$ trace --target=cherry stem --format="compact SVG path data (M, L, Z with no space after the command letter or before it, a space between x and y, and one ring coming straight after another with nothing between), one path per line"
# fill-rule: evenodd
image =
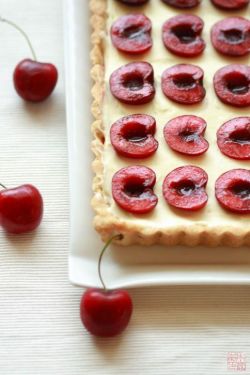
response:
M23 29L22 29L16 24L15 23L0 16L0 22L6 23L10 25L16 29L23 35L26 40L26 41L28 44L32 54L34 60L37 61L36 53L35 52L30 40L28 36L24 31Z
M98 262L98 272L99 278L103 287L106 292L107 290L107 288L103 280L101 272L101 266L102 258L105 252L105 251L109 246L112 242L113 240L118 239L116 240L120 240L124 237L120 234L116 235L115 235L108 240L101 251Z
M7 189L7 187L1 183L0 184L0 185L3 189Z

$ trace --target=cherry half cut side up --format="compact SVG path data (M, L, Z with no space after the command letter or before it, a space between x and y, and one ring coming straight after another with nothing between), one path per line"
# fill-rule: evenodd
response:
M128 292L124 290L108 290L104 282L101 273L101 262L104 253L113 240L122 240L123 236L121 235L115 235L106 243L101 252L98 263L98 273L103 289L99 288L89 288L83 293L80 304L80 317L83 324L88 331L90 333L95 336L102 337L110 337L115 336L123 332L127 326L130 320L132 314L133 306L132 300Z
M164 130L164 136L167 143L171 149L185 155L196 156L203 154L208 150L209 144L204 137L204 135L206 128L206 122L202 118L192 115L184 115L175 118L171 120L165 125Z
M206 205L208 198L205 188L208 180L208 176L206 172L202 169L198 167L194 166L184 166L175 169L167 175L164 181L163 186L163 195L168 204L176 208L181 209L187 211L196 211L202 208Z
M153 99L155 95L154 80L154 73L152 65L146 62L132 62L121 67L116 70L111 74L110 81L110 89L113 96L123 103L127 104L136 105L145 104L149 102Z
M226 104L238 107L245 107L250 106L250 66L237 64L233 64L224 67L220 69L215 73L214 80L214 87L216 94L221 101Z
M247 6L249 4L249 0L211 0L214 5L224 10L238 10L242 8Z
M118 120L111 126L110 133L111 142L114 148L118 154L124 157L133 158L146 158L150 156L155 153L158 147L158 143L154 136L156 129L156 123L155 119L151 116L142 114L135 114L133 115L126 116Z
M153 190L156 180L156 176L153 170L147 167L138 165L139 166L132 166L123 168L114 174L112 181L112 192L113 198L119 207L128 212L134 214L144 214L148 213L154 209L158 202L158 197L154 194Z
M231 158L239 160L250 160L250 117L237 117L225 123L218 129L217 134L217 143L219 148L222 153Z
M200 103L204 99L206 92L203 86L203 78L204 74L203 70L199 67L194 65L188 64L179 64L165 70L162 75L162 90L166 97L175 102L188 105Z
M42 219L43 213L43 200L41 195L39 191L35 186L28 184L23 185L13 188L9 188L7 189L4 185L0 184L4 188L0 192L0 224L5 231L12 234L17 234L26 233L35 230L39 225Z
M178 15L171 18L166 21L163 25L162 33L164 45L168 50L176 55L184 57L194 57L200 55L203 51L205 47L205 43L201 36L204 24L200 17L193 15L186 14L184 15Z
M211 37L212 43L215 49L219 52L227 56L243 56L249 53L250 49L250 21L245 18L241 17L230 17L217 22L212 28L211 33Z
M152 26L151 22L149 18L142 14L130 14L119 17L113 24L111 30L111 37L113 44L119 51L130 54L139 54L144 53L149 50L152 46L151 31Z
M215 186L215 195L218 201L223 208L231 212L241 214L250 214L250 170L242 169L233 169L221 175L217 180Z
M198 6L200 4L200 0L161 0L165 3L173 7L178 8L192 8Z
M13 77L14 85L16 91L21 98L27 101L34 102L39 102L43 101L49 97L53 91L56 85L58 78L58 73L57 69L53 64L49 63L43 63L37 61L36 55L29 38L27 34L17 25L11 21L0 17L0 22L6 23L10 25L20 32L24 37L30 48L33 58L34 59L25 59L20 62L16 67L14 71Z

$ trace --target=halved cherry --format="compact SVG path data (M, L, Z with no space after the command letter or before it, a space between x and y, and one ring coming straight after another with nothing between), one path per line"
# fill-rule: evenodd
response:
M143 166L131 166L120 169L113 177L112 182L112 191L113 197L116 203L123 209L128 212L135 214L144 214L150 212L157 205L158 199L153 190L156 180L155 174L153 170L147 167Z
M201 18L197 16L185 14L186 15L178 15L169 19L164 23L163 28L163 40L165 47L173 53L179 56L189 57L193 57L198 55L202 53L205 47L205 42L201 37L201 33L203 29L204 24Z
M210 144L205 140L204 135L206 128L206 122L201 118L196 116L190 115L183 115L175 118L171 120L165 125L164 130L164 136L167 143L173 150L186 155L191 155L195 156L200 155L206 152Z
M197 66L189 64L179 64L167 69L163 72L162 79L162 88L163 92L169 99L178 103L185 104L195 104L200 102L204 99L206 92L203 86L203 77L204 73L202 69Z
M249 4L249 0L212 0L212 2L218 7L227 10L237 10L242 8L248 5Z
M239 117L231 120L225 123L218 129L217 134L217 143L222 153L232 158L240 160L250 160L250 117Z
M150 0L117 0L127 5L134 5L132 6L142 5L148 2Z
M228 56L242 56L248 54L250 50L250 21L245 18L241 17L229 17L218 22L214 25L212 29L211 34L212 43L216 50L221 53Z
M192 8L198 6L200 2L200 0L162 0L163 2L176 8Z
M122 156L132 158L146 158L152 155L156 151L158 147L158 143L154 136L156 129L156 123L155 119L151 116L142 114L135 114L133 115L125 116L114 123L111 128L110 132L111 142L117 153Z
M164 181L163 186L163 194L168 204L176 208L182 209L188 211L194 211L198 210L202 208L206 205L208 198L205 188L208 180L208 176L206 172L202 169L198 167L194 166L184 166L175 169L167 175Z
M218 201L222 207L232 212L244 214L250 214L250 170L242 169L233 169L221 175L217 180L215 186L215 194Z
M143 53L147 51L152 47L151 30L152 26L149 18L142 14L130 14L122 16L116 20L112 26L111 31L111 35L112 41L114 45L119 51L131 54L139 54Z
M214 85L215 91L218 97L223 103L228 104L239 107L245 107L250 105L250 66L233 64L222 68L217 71L214 77Z
M119 68L113 72L110 78L110 88L113 95L120 101L124 103L129 104L135 105L144 104L149 102L153 99L155 95L154 80L154 74L152 65L146 62L133 62L123 66Z

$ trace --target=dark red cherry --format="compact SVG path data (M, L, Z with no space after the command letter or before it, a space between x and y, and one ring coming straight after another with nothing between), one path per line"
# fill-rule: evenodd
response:
M204 170L198 167L194 166L184 166L175 169L167 175L164 181L163 186L163 194L168 204L176 208L188 211L194 211L198 210L202 208L206 205L208 198L205 188L208 180L208 176Z
M204 99L206 92L203 86L203 77L204 73L202 69L197 66L189 64L179 64L165 70L162 76L162 88L163 92L169 99L178 103L185 104L193 104L200 103Z
M221 206L229 211L242 214L250 214L250 170L242 169L233 169L221 175L217 180L215 186L215 194L217 199Z
M218 70L214 77L214 85L215 91L218 97L223 103L238 107L245 107L250 105L250 66L244 65L229 65Z
M150 0L117 0L127 5L138 6L138 5L142 5L148 2Z
M200 0L162 0L163 2L176 8L191 8L195 7L200 4Z
M111 35L112 41L115 47L120 51L125 53L134 54L139 54L143 53L147 51L152 47L151 30L152 26L149 18L142 14L131 14L122 16L117 20L113 23L111 30Z
M212 29L211 34L212 43L216 50L221 53L228 56L242 56L248 54L250 50L250 21L245 18L241 17L231 17L222 20L218 22L214 25Z
M133 62L123 66L119 68L113 72L110 78L110 88L113 95L115 97L120 101L127 104L136 105L144 104L149 102L153 99L155 95L154 80L154 74L152 65L146 62Z
M135 214L144 214L150 212L157 205L158 199L153 190L156 180L155 173L150 168L143 166L129 166L122 169L115 173L112 180L112 191L113 197L116 203L123 209L128 212Z
M16 90L20 97L27 101L36 102L40 102L48 98L54 89L58 79L58 75L56 67L52 64L47 63L43 63L29 59L25 59L18 64L15 69L14 74L14 85Z
M250 160L250 117L239 117L231 120L225 123L221 126L217 132L217 142L218 146L223 154L232 158L240 160Z
M237 10L242 8L248 5L249 4L249 0L211 0L216 6L225 10Z
M206 152L209 146L208 142L205 140L204 135L206 128L206 122L201 118L196 116L190 115L183 115L175 118L171 120L165 125L164 130L164 136L167 143L173 150L186 155L197 156L202 154Z
M201 36L202 31L204 25L202 20L198 16L185 14L186 15L178 15L169 19L164 23L163 28L163 41L166 48L173 53L179 56L188 57L192 57L197 56L202 53L205 47L205 43Z
M158 143L154 136L156 129L156 124L155 120L152 116L141 114L135 114L133 115L125 116L114 123L111 128L110 133L111 142L114 148L118 154L125 157L134 158L146 158L150 156L155 153L158 147Z
M43 200L41 195L37 188L30 184L26 184L14 188L1 190L0 193L0 224L7 232L15 234L24 233L32 231L37 228L40 223L42 219L43 213Z
M124 290L114 290L92 289L88 289L82 296L80 307L80 316L83 324L92 335L103 337L111 337L120 334L127 326L131 318L133 306L130 295Z

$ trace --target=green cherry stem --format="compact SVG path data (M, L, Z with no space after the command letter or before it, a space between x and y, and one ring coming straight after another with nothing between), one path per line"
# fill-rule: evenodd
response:
M0 184L0 185L3 189L7 189L7 187L1 183Z
M6 23L10 25L20 32L23 36L28 44L32 54L34 60L37 61L37 59L36 54L29 38L27 34L25 33L23 29L21 29L18 25L11 21L0 16L0 22Z
M102 277L101 270L101 264L103 256L106 250L112 242L114 240L120 240L124 237L120 234L119 234L112 236L106 243L101 251L98 262L98 274L102 285L105 291L107 291L107 288Z

